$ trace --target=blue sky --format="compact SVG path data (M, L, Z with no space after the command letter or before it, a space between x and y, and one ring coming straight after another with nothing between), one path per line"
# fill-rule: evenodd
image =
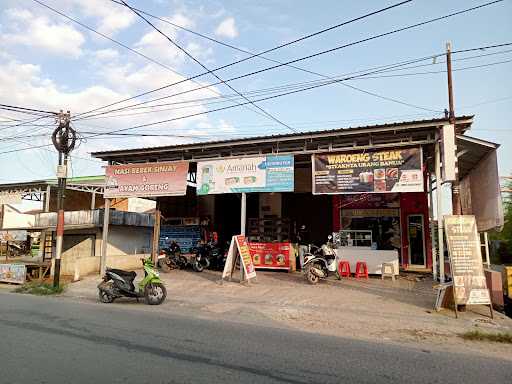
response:
M143 53L179 74L148 61L54 13L31 0L3 0L0 12L0 103L50 110L69 109L76 114L203 72L202 68L185 56L128 10L107 0L40 0L46 4ZM193 30L253 52L258 52L394 3L387 1L229 1L133 1L129 4ZM505 1L473 12L317 57L296 64L324 75L333 76L443 52L447 41L451 41L455 50L512 42L512 1ZM436 117L440 114L380 99L337 84L260 103L261 107L297 130L324 129ZM500 143L499 160L500 174L512 174L511 104L512 100L511 62L454 72L456 114L475 114L475 123L469 135ZM160 145L203 140L288 132L286 128L245 106L224 111L131 131L155 134L173 134L180 137L94 138L82 144L75 154L86 159L90 151ZM416 1L271 53L267 57L281 61L290 60L404 26L480 4L486 1ZM442 73L411 76L357 79L348 84L430 110L442 110L447 107L446 75ZM216 97L217 93L234 94L229 88L221 85L173 98L175 102L189 102L185 108L144 114L77 121L74 127L85 132L119 129L204 111L211 108L227 105L222 103L207 105L199 101L191 105L190 100ZM57 156L51 148L0 154L0 182L28 180L53 176ZM217 67L247 56L157 21L159 27L209 68ZM48 127L5 128L9 119L21 116L8 112L0 112L0 152L48 143ZM243 93L291 83L318 80L316 76L285 67L232 82L232 86ZM454 56L454 69L512 60L512 46ZM273 64L257 58L217 72L224 79L267 67ZM101 163L75 158L72 167L73 175L102 174ZM441 71L446 67L440 63L403 72ZM3 140L15 132L28 136L21 141ZM198 86L189 82L173 88L184 92ZM204 85L217 80L210 75L198 79ZM157 98L172 93L167 90L150 95ZM496 54L472 59L467 57L490 53Z

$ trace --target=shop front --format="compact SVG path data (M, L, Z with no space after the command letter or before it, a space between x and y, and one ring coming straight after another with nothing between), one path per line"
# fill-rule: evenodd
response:
M333 234L340 258L358 258L376 264L375 273L380 273L379 262L388 261L403 269L430 272L435 266L432 252L433 206L429 194L433 189L433 181L436 176L435 150L438 146L440 129L447 123L443 118L375 126L265 137L97 153L93 155L115 164L141 163L153 161L188 163L187 179L179 182L187 187L174 195L161 193L156 197L162 218L160 245L164 244L167 238L180 239L184 247L191 248L195 242L213 237L221 243L229 241L234 234L246 235L256 268L289 269L295 268L297 243L299 238L321 245ZM472 117L458 117L457 130L462 133L471 126Z

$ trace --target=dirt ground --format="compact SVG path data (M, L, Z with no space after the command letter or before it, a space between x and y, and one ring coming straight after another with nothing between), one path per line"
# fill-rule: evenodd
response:
M455 319L453 311L445 310L434 312L433 307L435 299L432 280L419 275L401 276L395 283L388 279L382 281L379 277L366 280L347 279L322 281L316 286L309 285L301 273L269 272L258 272L257 281L247 286L236 282L225 282L220 285L220 273L207 270L201 273L189 271L174 270L167 274L161 273L168 292L167 300L158 307L147 306L132 299L118 299L113 305L144 310L169 311L213 319L228 319L234 321L289 328L335 336L412 345L422 348L463 350L469 353L483 353L512 359L512 345L486 342L464 341L458 335L466 331L478 329L487 332L512 332L512 320L501 313L495 312L494 320L489 319L489 308L482 306L472 307ZM90 276L68 286L63 296L91 302L98 302L97 293L98 276Z

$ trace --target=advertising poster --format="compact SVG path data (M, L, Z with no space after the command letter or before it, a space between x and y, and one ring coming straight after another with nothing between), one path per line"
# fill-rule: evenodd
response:
M118 165L106 166L104 198L131 197L177 196L186 194L188 166L187 162L158 162L153 163Z
M455 303L468 305L473 304L490 304L490 297L486 282L483 266L479 236L477 232L476 220L474 216L455 215L451 216L444 216L446 239L448 245L454 289Z
M290 243L258 243L252 242L248 243L250 254L255 267L261 269L265 268L274 269L281 269L290 270L290 255L292 253L292 248Z
M26 266L22 264L0 264L0 282L14 283L21 284L25 283L26 275Z
M215 161L199 162L197 166L197 178L198 182L197 195L228 193L257 192L289 192L294 190L294 159L292 155L284 156L267 156L221 160Z
M314 155L312 160L313 194L375 193L404 192L422 192L424 188L422 165L422 156L421 147L414 148L375 150Z
M247 279L256 277L256 273L247 242L245 236L240 235L235 236L235 237L241 261L243 265L246 278Z

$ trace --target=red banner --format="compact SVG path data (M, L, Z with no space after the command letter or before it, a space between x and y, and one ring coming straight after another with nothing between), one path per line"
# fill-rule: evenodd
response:
M140 164L114 165L106 167L105 184L105 198L128 197L171 196L182 195L186 195L188 166L188 162L160 162Z
M293 254L291 244L289 243L248 243L251 256L255 267L257 268L280 269L290 269L290 255Z

